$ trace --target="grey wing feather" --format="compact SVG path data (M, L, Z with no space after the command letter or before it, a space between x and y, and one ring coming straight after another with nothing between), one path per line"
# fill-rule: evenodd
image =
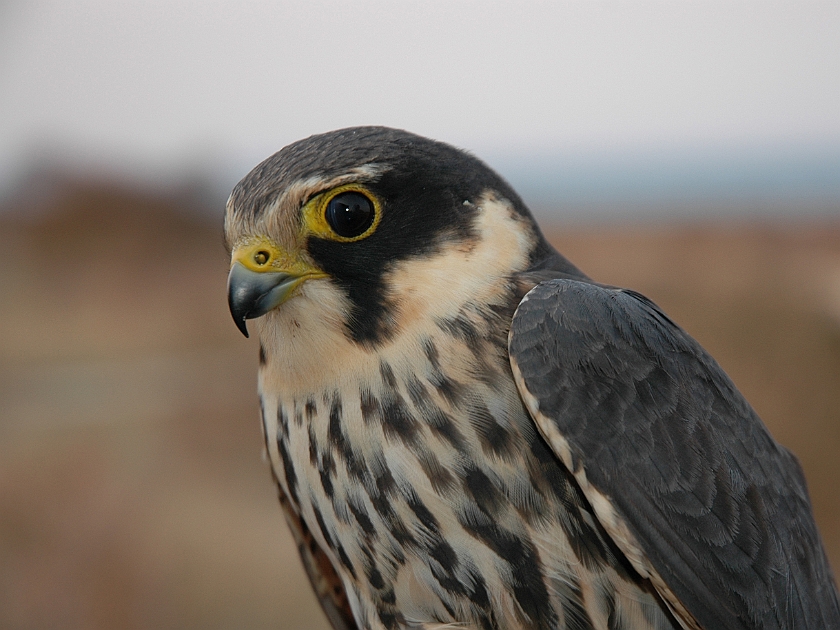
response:
M762 422L715 361L651 302L634 292L565 279L542 282L525 297L513 318L509 344L511 359L528 409L567 441L572 467L582 469L590 485L608 499L666 585L703 628L711 629L840 628L840 605L831 572L812 514L804 478L796 458L772 439Z

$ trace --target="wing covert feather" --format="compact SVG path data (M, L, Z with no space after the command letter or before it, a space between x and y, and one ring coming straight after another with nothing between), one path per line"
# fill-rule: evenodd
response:
M646 558L678 600L704 628L840 628L840 606L828 563L814 522L803 474L794 456L774 441L760 419L715 361L651 302L633 291L607 288L583 281L561 279L542 282L524 297L512 321L509 344L511 360L523 398L544 436L560 434L568 447L566 463L592 486L582 489L592 503L602 494L640 546Z

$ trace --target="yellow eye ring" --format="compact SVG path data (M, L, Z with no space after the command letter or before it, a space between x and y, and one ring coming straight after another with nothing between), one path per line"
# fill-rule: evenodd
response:
M308 201L302 208L302 224L306 232L320 238L341 242L355 242L370 236L376 229L381 219L381 203L377 196L363 186L356 184L347 184L318 195ZM357 215L339 219L343 222L339 226L345 228L345 235L340 234L334 225L331 225L330 220L336 223L336 216L328 217L328 212L334 213L337 205L351 213L355 210ZM369 212L372 212L372 217L365 216L364 202L369 203ZM361 229L357 235L353 233L353 229Z

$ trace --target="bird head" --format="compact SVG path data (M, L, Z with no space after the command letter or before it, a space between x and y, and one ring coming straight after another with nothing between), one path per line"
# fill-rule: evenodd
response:
M403 131L379 127L359 127L318 135L293 143L261 163L234 188L228 203L225 221L226 242L231 254L228 294L230 310L240 331L247 336L246 319L261 318L262 333L273 319L291 326L315 314L341 328L344 335L355 343L374 346L389 339L405 320L422 313L449 312L474 294L493 289L508 276L553 253L519 197L502 178L476 158L450 146Z

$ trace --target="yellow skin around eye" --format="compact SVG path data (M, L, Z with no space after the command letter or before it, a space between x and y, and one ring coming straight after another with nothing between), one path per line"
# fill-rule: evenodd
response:
M309 235L340 242L354 242L365 238L375 231L381 218L381 204L378 198L363 186L356 184L348 184L331 189L312 198L303 206L300 233L300 242L304 242ZM236 246L231 257L231 265L238 262L251 271L263 273L268 272L281 272L304 278L327 277L325 273L303 260L298 256L277 246L272 240L264 236L257 236L248 239ZM374 210L374 219L370 227L363 233L355 237L343 237L335 233L326 221L325 212L329 202L336 196L347 191L361 193L371 200Z
M381 204L378 198L366 188L358 184L348 184L331 189L312 198L302 207L302 223L301 228L303 236L310 235L329 240L341 242L353 242L361 240L369 236L376 230L381 219ZM325 215L328 204L336 196L345 192L357 192L362 194L370 200L374 209L374 219L370 227L363 233L354 237L344 237L335 233L326 220Z

